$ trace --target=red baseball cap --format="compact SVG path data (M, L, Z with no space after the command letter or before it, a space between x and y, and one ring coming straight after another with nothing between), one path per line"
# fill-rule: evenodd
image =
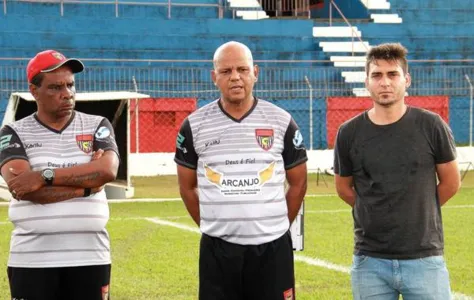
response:
M57 51L53 50L46 50L41 52L40 52L33 58L29 62L26 69L28 81L30 83L33 77L40 73L45 73L53 71L64 65L69 65L73 73L78 73L84 71L84 65L80 60L73 58L68 59L64 55Z

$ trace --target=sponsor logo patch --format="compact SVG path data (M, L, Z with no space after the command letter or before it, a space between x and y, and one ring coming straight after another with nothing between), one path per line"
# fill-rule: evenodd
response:
M1 151L12 148L19 148L22 146L18 143L12 143L14 144L9 144L5 147L1 149L0 150Z
M99 128L95 134L95 137L98 139L104 139L109 137L111 133L110 129L104 126L103 126Z
M24 144L25 149L37 148L41 148L42 147L42 143L35 142L37 143L28 143Z
M12 135L5 135L0 138L0 151L1 151L12 148L19 148L22 146L18 143L10 143L11 141Z
M185 141L185 137L180 133L179 132L176 140L176 148L180 150L184 153L187 153L187 149L183 146L183 142Z
M273 146L274 136L274 130L272 129L256 129L255 131L256 139L258 144L263 150L268 151Z
M293 144L295 147L295 149L303 149L305 148L303 142L303 137L300 131L301 130L296 130L293 139Z
M93 141L93 136L92 134L88 134L86 135L76 135L76 141L78 146L82 151L86 153L90 153L92 151Z
M10 141L12 137L11 133L10 135L5 135L0 138L0 151L3 150L9 146Z
M206 142L205 143L205 147L209 147L215 145L219 145L220 143L220 139L216 139L218 140L214 140Z
M204 164L205 176L209 182L213 184L219 188L222 195L227 196L250 195L260 194L262 186L274 177L275 162L273 162L261 170L256 172L254 176L250 175L244 176L227 176L221 172L214 170L206 164Z

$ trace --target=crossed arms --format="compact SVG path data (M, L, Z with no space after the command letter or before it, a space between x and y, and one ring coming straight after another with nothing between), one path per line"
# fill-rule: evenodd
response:
M18 201L22 199L41 204L54 203L78 197L83 197L85 194L85 189L90 188L92 194L102 190L105 184L115 179L118 171L119 161L117 154L111 150L104 151L100 149L94 153L89 163L66 168L56 168L54 181L52 186L47 186L39 171L32 171L29 162L23 159L13 159L4 164L1 169L1 175L5 180L11 192L15 191L14 196Z

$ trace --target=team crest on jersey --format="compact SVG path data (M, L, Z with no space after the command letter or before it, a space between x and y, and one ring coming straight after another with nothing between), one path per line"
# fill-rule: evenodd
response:
M86 135L76 135L76 141L78 146L82 151L86 153L90 153L92 150L93 140L93 136L92 134L88 134Z
M273 145L274 137L274 133L273 129L256 129L255 132L257 142L260 147L264 150L268 151Z

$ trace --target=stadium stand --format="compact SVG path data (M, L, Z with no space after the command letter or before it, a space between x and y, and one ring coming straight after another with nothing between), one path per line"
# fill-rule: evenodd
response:
M70 56L84 59L90 69L78 78L81 91L135 90L132 78L136 80L138 91L157 97L193 97L200 107L218 95L209 81L212 54L218 45L230 40L241 41L250 47L258 64L263 66L257 90L257 96L270 99L291 112L301 126L305 139L310 141L310 113L313 117L312 149L323 149L327 148L326 125L326 99L330 96L362 96L366 94L363 85L364 52L371 45L386 42L400 42L408 47L414 81L409 93L413 95L446 95L450 97L450 122L459 143L466 143L468 139L469 87L464 75L474 78L473 50L474 40L473 34L474 24L467 16L474 13L471 1L455 0L447 2L442 0L335 1L354 29L355 35L333 6L331 22L329 18L329 1L325 1L323 9L315 9L303 16L244 20L235 12L243 7L234 0L172 0L170 8L167 1L129 1L115 4L105 1L27 1L5 0L0 31L1 50L0 65L0 117L4 113L11 91L27 91L23 70L28 58L40 49L54 48ZM314 104L311 113L308 106L309 92ZM254 8L247 8L250 12L263 10L254 4ZM378 23L374 15L378 15L382 23ZM310 86L304 80L309 77Z

